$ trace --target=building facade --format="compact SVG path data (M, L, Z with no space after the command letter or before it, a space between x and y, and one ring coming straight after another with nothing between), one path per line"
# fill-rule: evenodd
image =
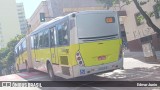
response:
M100 10L105 9L103 6L103 4L98 2L97 0L46 0L48 5L49 13L50 16L55 17L65 15L69 13L78 11L91 10Z
M20 25L21 34L24 34L25 35L27 31L28 27L27 24L27 20L26 20L24 8L23 3L17 3L17 11Z
M28 19L28 24L30 29L29 29L28 33L29 33L35 30L40 24L44 23L45 22L40 22L40 13L45 13L45 17L49 17L49 13L48 6L46 1L42 1L35 11L34 12L32 16ZM50 18L46 18L46 22L52 19Z
M0 3L0 12L1 10L0 19L0 48L6 47L7 43L13 38L19 34L20 34L20 28L18 18L16 6L16 1L14 0L1 0Z
M142 16L139 11L136 7L134 3L135 2L131 2L131 4L127 5L126 5L121 9L124 10L125 10L127 14L127 18L126 16L123 21L126 32L127 39L128 43L128 46L131 51L142 51L142 44L147 41L151 42L151 43L155 49L156 50L160 50L160 36L155 32L154 32L152 28L147 25L145 20ZM148 0L139 0L140 5L145 12L149 15L152 21L156 26L160 28L160 11L157 11L157 6L160 6L160 4L157 4L156 0L150 0L148 3Z

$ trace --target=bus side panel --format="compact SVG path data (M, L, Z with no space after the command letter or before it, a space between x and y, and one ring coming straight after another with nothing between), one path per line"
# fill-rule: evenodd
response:
M35 60L34 65L36 68L37 69L41 71L47 72L46 62L47 60L51 60L51 57L50 48L42 48L44 49L39 49L35 50L36 54L35 52L36 58L36 62Z
M16 62L16 70L19 70L20 60L19 61L19 56L18 56L15 58Z
M28 56L27 51L25 51L22 53L22 57L24 62L28 60Z
M79 44L75 44L71 45L69 50L70 54L69 55L69 60L71 61L69 61L73 67L74 66L77 65L76 56L77 51L78 53L79 48Z
M58 76L68 79L66 78L70 78L74 77L73 66L77 65L76 56L76 52L78 51L79 47L79 45L78 44L74 44L74 45L59 47L55 48L55 52L56 50L55 54L53 53L55 58L56 59L52 58L53 61L51 61L56 63L54 64L53 65L54 74L57 76ZM50 50L54 50L53 48Z

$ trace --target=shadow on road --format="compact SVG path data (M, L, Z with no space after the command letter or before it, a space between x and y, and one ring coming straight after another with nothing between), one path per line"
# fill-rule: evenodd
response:
M98 76L103 77L106 78L102 81L106 80L109 81L107 80L122 81L160 81L160 75L159 77L160 70L160 66L155 66L150 68L144 67L139 67L131 69L119 70L115 70L114 72L106 73L100 75Z

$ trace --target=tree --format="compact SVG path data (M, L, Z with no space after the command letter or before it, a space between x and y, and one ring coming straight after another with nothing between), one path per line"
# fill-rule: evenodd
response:
M151 19L147 14L142 8L139 4L137 0L133 0L133 1L137 8L140 12L146 21L148 26L152 28L153 30L159 34L160 34L160 29L154 24L153 23Z
M7 47L6 48L2 48L0 51L0 71L4 68L6 68L11 66L15 63L14 54L14 49L16 45L21 39L22 37L23 39L24 35L17 35L16 37L7 43Z
M120 1L125 3L121 6L120 7L120 11L122 7L126 5L128 5L133 1L134 3L136 6L136 7L139 11L143 17L146 21L147 25L153 29L156 33L160 34L160 29L154 24L149 16L152 14L154 13L152 13L148 14L144 11L140 5L146 4L148 2L152 0L143 1L139 2L137 0L132 0L132 1L128 0L98 0L99 2L104 3L104 7L108 7L106 8L108 9L113 6L114 6L116 2L120 2ZM160 0L155 0L156 2L160 4Z

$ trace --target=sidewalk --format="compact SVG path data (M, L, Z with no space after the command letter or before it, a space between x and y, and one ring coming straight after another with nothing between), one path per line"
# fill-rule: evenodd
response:
M134 58L144 62L148 63L150 62L146 62L143 52L130 52L129 50L125 50L124 53L124 58ZM151 60L150 64L151 63L160 63L160 51L156 51L156 54L157 58L156 62Z

